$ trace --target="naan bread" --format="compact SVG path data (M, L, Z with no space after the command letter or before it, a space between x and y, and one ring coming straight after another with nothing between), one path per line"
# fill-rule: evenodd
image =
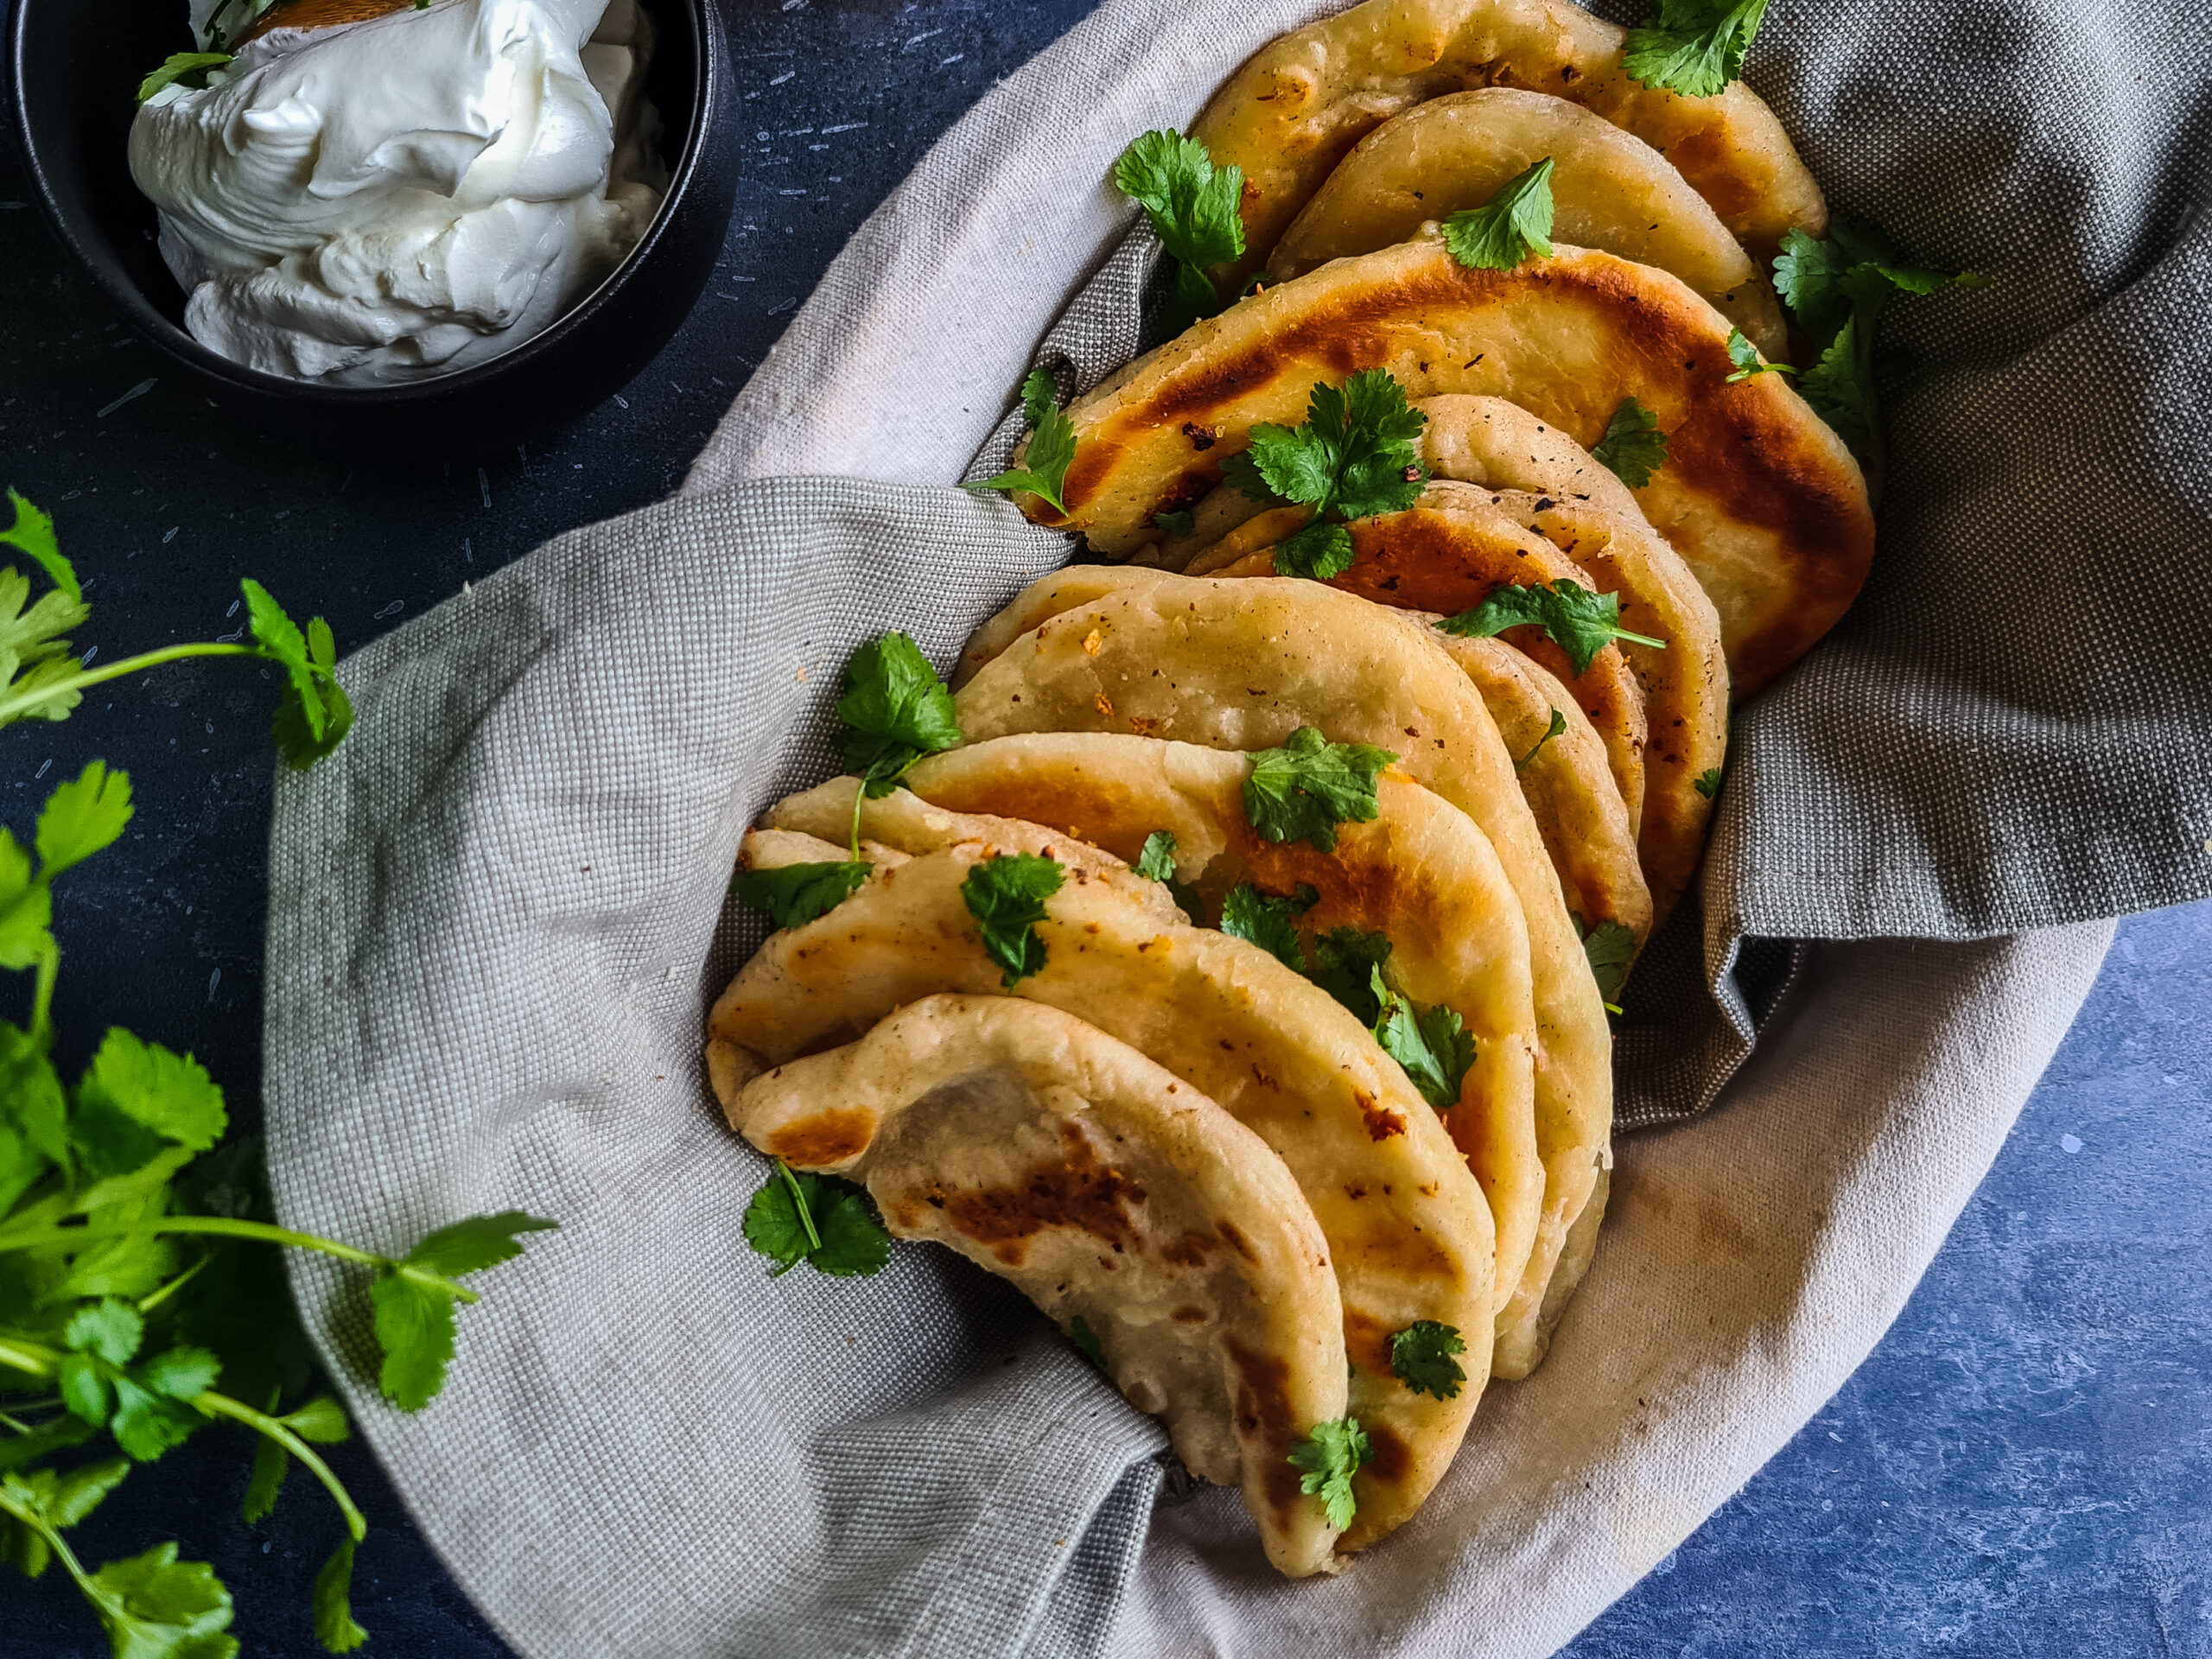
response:
M1376 1454L1354 1484L1360 1510L1340 1548L1364 1548L1410 1516L1448 1465L1476 1406L1491 1333L1494 1236L1484 1196L1439 1117L1354 1018L1324 991L1255 945L1160 915L1166 890L1096 849L1035 827L1038 853L1064 863L1069 874L1035 929L1047 952L1045 967L1010 988L1013 995L1071 1012L1153 1058L1253 1129L1289 1168L1326 1239L1343 1304L1344 1345L1356 1369L1348 1404L1373 1440ZM962 841L933 851L952 816L899 791L867 804L862 833L914 855L896 868L878 870L837 907L805 926L774 932L719 998L709 1020L709 1075L725 1105L760 1072L863 1033L893 1010L932 993L1001 994L1001 969L985 953L961 889L969 871L1006 847L1002 841ZM1452 1401L1412 1392L1389 1370L1389 1337L1421 1319L1453 1325L1465 1340L1468 1382Z
M1608 766L1605 747L1565 685L1533 660L1497 639L1461 639L1431 629L1431 636L1462 669L1478 691L1515 761L1516 775L1572 912L1589 922L1618 919L1643 938L1653 905L1642 872L1636 839ZM1436 619L1425 613L1408 612L1405 619L1414 626L1429 627ZM1554 710L1566 726L1557 736L1548 736Z
M1563 97L1505 87L1491 87L1436 98L1410 107L1372 131L1338 165L1275 246L1268 268L1274 280L1292 278L1337 257L1366 253L1414 238L1424 225L1487 203L1515 176L1547 158L1554 164L1549 187L1556 211L1550 239L1600 250L1670 272L1702 296L1771 359L1787 359L1788 335L1774 291L1725 225L1668 162L1642 139Z
M1640 138L1667 159L1764 268L1793 226L1820 236L1828 217L1821 193L1771 111L1740 81L1712 99L1690 99L1638 85L1621 67L1626 33L1564 0L1373 0L1282 36L1258 52L1217 92L1190 130L1219 164L1243 168L1246 259L1217 273L1230 293L1264 263L1283 232L1355 143L1387 119L1430 98L1492 85L1523 87L1574 101Z
M1645 523L1635 493L1579 444L1517 404L1497 397L1449 395L1420 400L1412 405L1427 417L1421 442L1423 463L1435 479L1463 481L1498 489L1516 489L1585 503L1638 523Z
M1694 874L1707 836L1713 802L1697 784L1724 764L1728 734L1729 678L1717 613L1685 566L1647 524L1573 499L1509 490L1487 493L1499 511L1539 534L1589 571L1599 591L1618 593L1624 626L1668 642L1664 651L1624 640L1619 648L1643 691L1649 736L1643 753L1645 789L1637 846L1653 906L1653 927L1662 925Z
M1013 613L1033 616L1052 593L1099 595L1041 620L975 671L955 698L962 727L972 741L1037 731L1128 731L1240 752L1279 746L1300 726L1317 726L1331 741L1366 742L1398 752L1403 770L1467 814L1486 833L1521 903L1529 934L1532 988L1542 1052L1536 1080L1537 1141L1546 1169L1545 1214L1498 1344L1497 1375L1520 1376L1533 1362L1535 1319L1567 1230L1581 1210L1608 1151L1611 1107L1611 1038L1597 990L1542 844L1496 728L1469 681L1447 656L1392 613L1316 582L1269 577L1227 583L1136 569L1090 569L1041 580L1014 601Z
M1134 861L1155 830L1175 836L1178 877L1203 905L1198 920L1215 925L1230 889L1248 881L1265 893L1289 894L1309 884L1319 897L1296 921L1310 956L1313 939L1341 926L1387 935L1393 945L1385 977L1421 1006L1454 1008L1477 1042L1476 1058L1446 1123L1488 1198L1497 1232L1497 1306L1503 1311L1524 1274L1541 1211L1544 1180L1535 1135L1533 1093L1537 1036L1530 989L1527 929L1518 900L1488 840L1465 815L1393 768L1377 779L1378 817L1340 826L1334 851L1324 855L1303 841L1271 844L1249 825L1242 794L1250 762L1242 754L1124 734L1035 734L988 740L927 759L906 775L905 787L922 801L957 814L990 814L1065 826L1067 834ZM776 825L834 828L850 796L835 785L785 801L769 814Z
M1196 501L1220 480L1222 461L1246 447L1255 423L1302 423L1314 383L1340 384L1359 368L1387 368L1415 399L1452 392L1505 396L1586 449L1599 442L1624 397L1653 410L1669 442L1666 463L1636 495L1647 519L1682 557L1715 605L1738 695L1756 692L1824 633L1856 595L1872 561L1874 527L1862 474L1845 444L1777 374L1730 385L1725 321L1673 276L1599 252L1568 248L1505 273L1461 268L1435 242L1417 242L1338 262L1251 297L1141 359L1070 406L1078 447L1065 482L1065 518L1029 496L1019 498L1033 518L1084 531L1100 552L1122 557L1157 537L1152 515Z
M1095 1338L1107 1374L1134 1406L1164 1418L1178 1455L1204 1479L1242 1488L1272 1563L1294 1578L1334 1569L1336 1533L1287 1459L1312 1425L1345 1415L1346 1364L1341 1305L1320 1229L1287 1169L1260 1138L1190 1084L1072 1014L1015 997L937 995L892 1014L855 1044L793 1060L753 1080L728 1105L730 1124L761 1150L798 1167L845 1174L865 1183L894 1236L940 1242L1016 1286L1064 1330L1079 1319Z

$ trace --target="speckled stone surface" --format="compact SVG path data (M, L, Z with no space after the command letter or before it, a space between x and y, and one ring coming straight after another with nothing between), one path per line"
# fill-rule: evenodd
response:
M1567 1650L1580 1659L1791 1655L2212 1656L2212 1203L2206 1200L2212 905L2130 921L2094 995L1990 1178L1895 1330L1829 1408L1734 1500ZM721 270L679 337L622 395L557 437L498 455L362 466L302 453L232 424L178 383L92 297L40 223L12 156L0 152L0 476L53 512L96 612L79 639L112 654L234 631L237 578L257 575L296 612L323 611L348 650L563 529L647 503L673 487L715 417L846 238L941 131L990 86L1089 10L1084 0L750 0L726 7L744 119L728 138L748 159ZM65 1066L74 1068L111 1022L198 1054L228 1089L238 1117L255 1117L271 688L253 668L186 664L102 690L67 725L0 732L0 820L22 832L45 790L97 754L132 772L140 814L122 845L65 880L56 912L67 958L56 1005ZM73 1538L94 1563L175 1537L185 1557L212 1560L235 1592L246 1652L296 1659L319 1652L305 1611L312 1577L339 1535L334 1515L300 1484L258 1529L237 1519L249 1451L227 1431L211 1431L131 1479ZM486 1659L507 1651L443 1573L365 1453L340 1447L334 1462L369 1515L354 1605L385 1656ZM106 1647L74 1592L54 1573L0 1592L0 1659L90 1659Z

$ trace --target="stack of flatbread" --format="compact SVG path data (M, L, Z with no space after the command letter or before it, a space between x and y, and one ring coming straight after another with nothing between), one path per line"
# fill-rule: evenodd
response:
M1072 566L1036 582L976 634L953 677L963 745L919 761L888 794L842 778L775 805L742 848L748 870L864 857L871 873L826 914L773 934L711 1012L709 1070L733 1127L790 1166L863 1181L895 1236L938 1240L1014 1284L1086 1345L1134 1406L1160 1414L1195 1474L1242 1488L1273 1563L1293 1576L1331 1570L1408 1519L1451 1463L1490 1376L1526 1376L1592 1255L1610 1165L1611 1033L1586 940L1616 929L1640 945L1694 876L1725 751L1730 699L1765 685L1837 620L1868 570L1873 528L1865 479L1848 448L1777 373L1732 378L1731 332L1780 361L1790 343L1764 268L1787 230L1824 231L1821 197L1766 106L1740 83L1708 99L1647 90L1622 70L1623 33L1560 0L1374 0L1267 47L1217 94L1192 132L1244 175L1245 263L1213 273L1224 293L1259 287L1073 403L1076 447L1058 508L1032 495L1020 506L1117 563ZM1395 377L1422 414L1426 490L1409 509L1351 522L1352 563L1327 582L1274 574L1274 550L1311 517L1222 483L1257 423L1299 423L1313 391L1374 369ZM1221 921L1239 890L1275 898L1311 962L1344 930L1389 941L1378 982L1420 1010L1449 1009L1473 1046L1455 1101L1427 1096L1341 995ZM1389 751L1368 815L1310 838L1270 840L1247 809L1254 755L1304 738ZM1460 639L1432 626L1508 586L1568 582L1618 599L1622 626L1664 645L1609 644L1577 667L1539 628ZM1511 270L1467 268L1447 253L1436 224L1548 156L1560 242ZM1033 972L1002 975L963 894L977 867L1016 854L1056 863ZM1318 1427L1353 1421L1365 1441L1348 1527L1292 1459ZM1656 415L1666 462L1633 490L1591 455L1626 399ZM1448 1332L1457 1382L1404 1365L1402 1337ZM1173 836L1173 877L1135 868L1161 833Z

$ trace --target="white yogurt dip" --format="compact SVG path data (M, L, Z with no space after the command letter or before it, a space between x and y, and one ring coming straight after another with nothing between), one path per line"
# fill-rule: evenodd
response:
M159 209L161 252L188 296L185 323L194 338L233 360L277 375L354 387L391 384L456 371L512 350L556 321L614 269L651 226L668 183L655 149L659 118L641 92L653 33L635 0L442 0L429 7L323 29L276 29L250 41L199 91L170 85L141 107L130 139L132 176ZM194 22L207 41L204 0Z

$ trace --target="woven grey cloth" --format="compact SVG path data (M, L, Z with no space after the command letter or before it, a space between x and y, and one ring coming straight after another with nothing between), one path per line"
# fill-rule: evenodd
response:
M1836 638L1743 717L1701 899L1646 957L1619 1048L1628 1125L1701 1108L1741 1063L1720 1110L1625 1143L1600 1254L1541 1370L1488 1395L1469 1446L1416 1522L1338 1581L1286 1586L1267 1573L1234 1497L1174 1479L1157 1426L1123 1406L1016 1296L940 1251L902 1248L876 1280L766 1279L740 1226L763 1166L712 1115L697 1058L703 1007L759 934L723 898L741 828L778 794L825 775L835 672L854 644L897 626L946 663L972 626L1068 546L949 485L989 442L1041 341L1072 391L1135 350L1146 244L1101 180L1131 134L1176 124L1255 46L1327 9L1309 0L1220 9L1114 0L979 105L861 231L732 410L678 500L564 537L347 661L359 726L331 764L281 784L272 853L266 1071L272 1176L287 1220L392 1248L455 1216L516 1205L562 1220L465 1313L453 1386L420 1418L382 1408L365 1380L360 1286L321 1259L296 1265L302 1301L363 1426L429 1538L507 1638L532 1656L1334 1652L1546 1655L1686 1535L1832 1394L1901 1308L2094 978L2113 913L2208 890L2206 583L2205 231L2183 228L2208 155L2185 83L2136 81L2119 7L2090 16L2011 1L1777 11L1751 72L1790 122L1840 207L1883 218L1917 256L1988 270L1997 285L1897 314L1923 366L1897 404L1877 577ZM2201 61L2209 25L2196 15L2159 19L2174 61Z

